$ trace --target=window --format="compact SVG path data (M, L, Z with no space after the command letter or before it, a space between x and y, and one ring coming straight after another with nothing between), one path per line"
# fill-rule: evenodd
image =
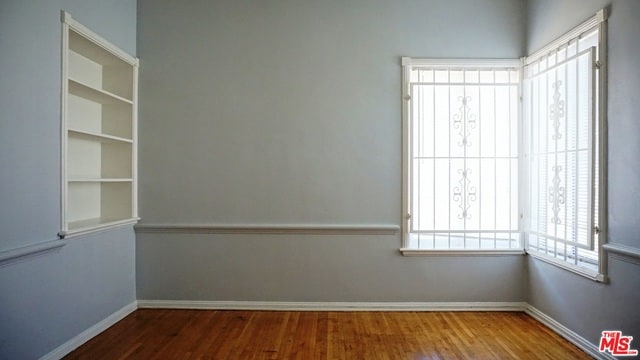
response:
M605 221L604 160L605 141L604 78L604 10L592 18L534 54L522 60L460 60L403 58L403 254L480 253L527 253L602 281L604 272L599 257Z
M424 250L513 250L522 253L519 219L519 162L520 104L519 97L521 60L438 60L405 58L406 108L406 135L405 139L407 192L406 213L407 219L405 248Z
M603 149L602 128L604 124L602 113L604 38L601 34L605 14L602 12L566 35L525 60L524 75L524 117L526 121L526 134L529 189L527 203L527 252L548 261L559 263L576 271L598 278L604 271L599 268L599 253L601 220L602 180L604 163L600 161Z

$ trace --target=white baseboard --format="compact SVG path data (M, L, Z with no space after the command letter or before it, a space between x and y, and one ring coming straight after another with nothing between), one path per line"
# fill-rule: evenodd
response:
M523 311L552 330L594 358L599 359L615 360L616 358L609 354L599 352L598 347L570 329L561 324L546 314L531 305L527 304Z
M68 341L47 354L40 358L40 360L57 360L62 358L83 344L99 334L125 317L134 311L138 308L137 301L134 301L113 313L106 318L82 332Z
M257 310L280 311L517 311L526 313L590 355L597 359L615 360L614 356L599 352L597 346L593 344L578 334L526 302L281 302L259 301L199 301L177 300L139 300L125 306L42 357L39 360L60 359L139 308L188 309L229 310Z
M198 301L176 300L138 300L138 308L190 309L229 310L258 310L281 311L524 311L527 303L521 302L281 302L259 301Z

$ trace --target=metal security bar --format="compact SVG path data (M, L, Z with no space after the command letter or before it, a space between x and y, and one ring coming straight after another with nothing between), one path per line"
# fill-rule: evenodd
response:
M525 77L524 87L525 111L529 129L527 154L530 167L528 199L528 250L579 266L597 270L598 260L597 246L598 242L597 226L598 212L598 165L599 127L597 87L599 82L597 76L599 35L597 26L578 35L544 55L538 54L535 61L528 61L524 71Z
M406 142L408 156L407 171L408 190L406 248L439 250L450 249L473 250L522 248L519 221L519 152L520 74L518 61L496 61L485 63L481 60L473 61L424 60L415 62L405 74L407 85L407 106L408 134Z

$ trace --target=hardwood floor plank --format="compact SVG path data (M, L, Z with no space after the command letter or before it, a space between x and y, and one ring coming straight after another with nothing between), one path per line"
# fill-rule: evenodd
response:
M238 357L238 351L241 350L238 346L239 337L248 323L252 313L247 311L231 311L227 312L221 312L221 315L227 322L222 330L222 332L209 347L209 352L212 356L213 359L231 359L234 355Z
M550 329L524 313L514 312L306 312L181 310L143 309L133 313L68 355L65 359L307 359L563 359L590 359L588 355L559 336Z

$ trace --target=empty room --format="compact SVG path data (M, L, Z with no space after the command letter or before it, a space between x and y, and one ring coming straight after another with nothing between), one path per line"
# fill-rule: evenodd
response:
M0 266L0 359L458 359L573 359L635 357L640 349L640 162L640 118L637 99L640 92L640 0L57 0L0 0Z

